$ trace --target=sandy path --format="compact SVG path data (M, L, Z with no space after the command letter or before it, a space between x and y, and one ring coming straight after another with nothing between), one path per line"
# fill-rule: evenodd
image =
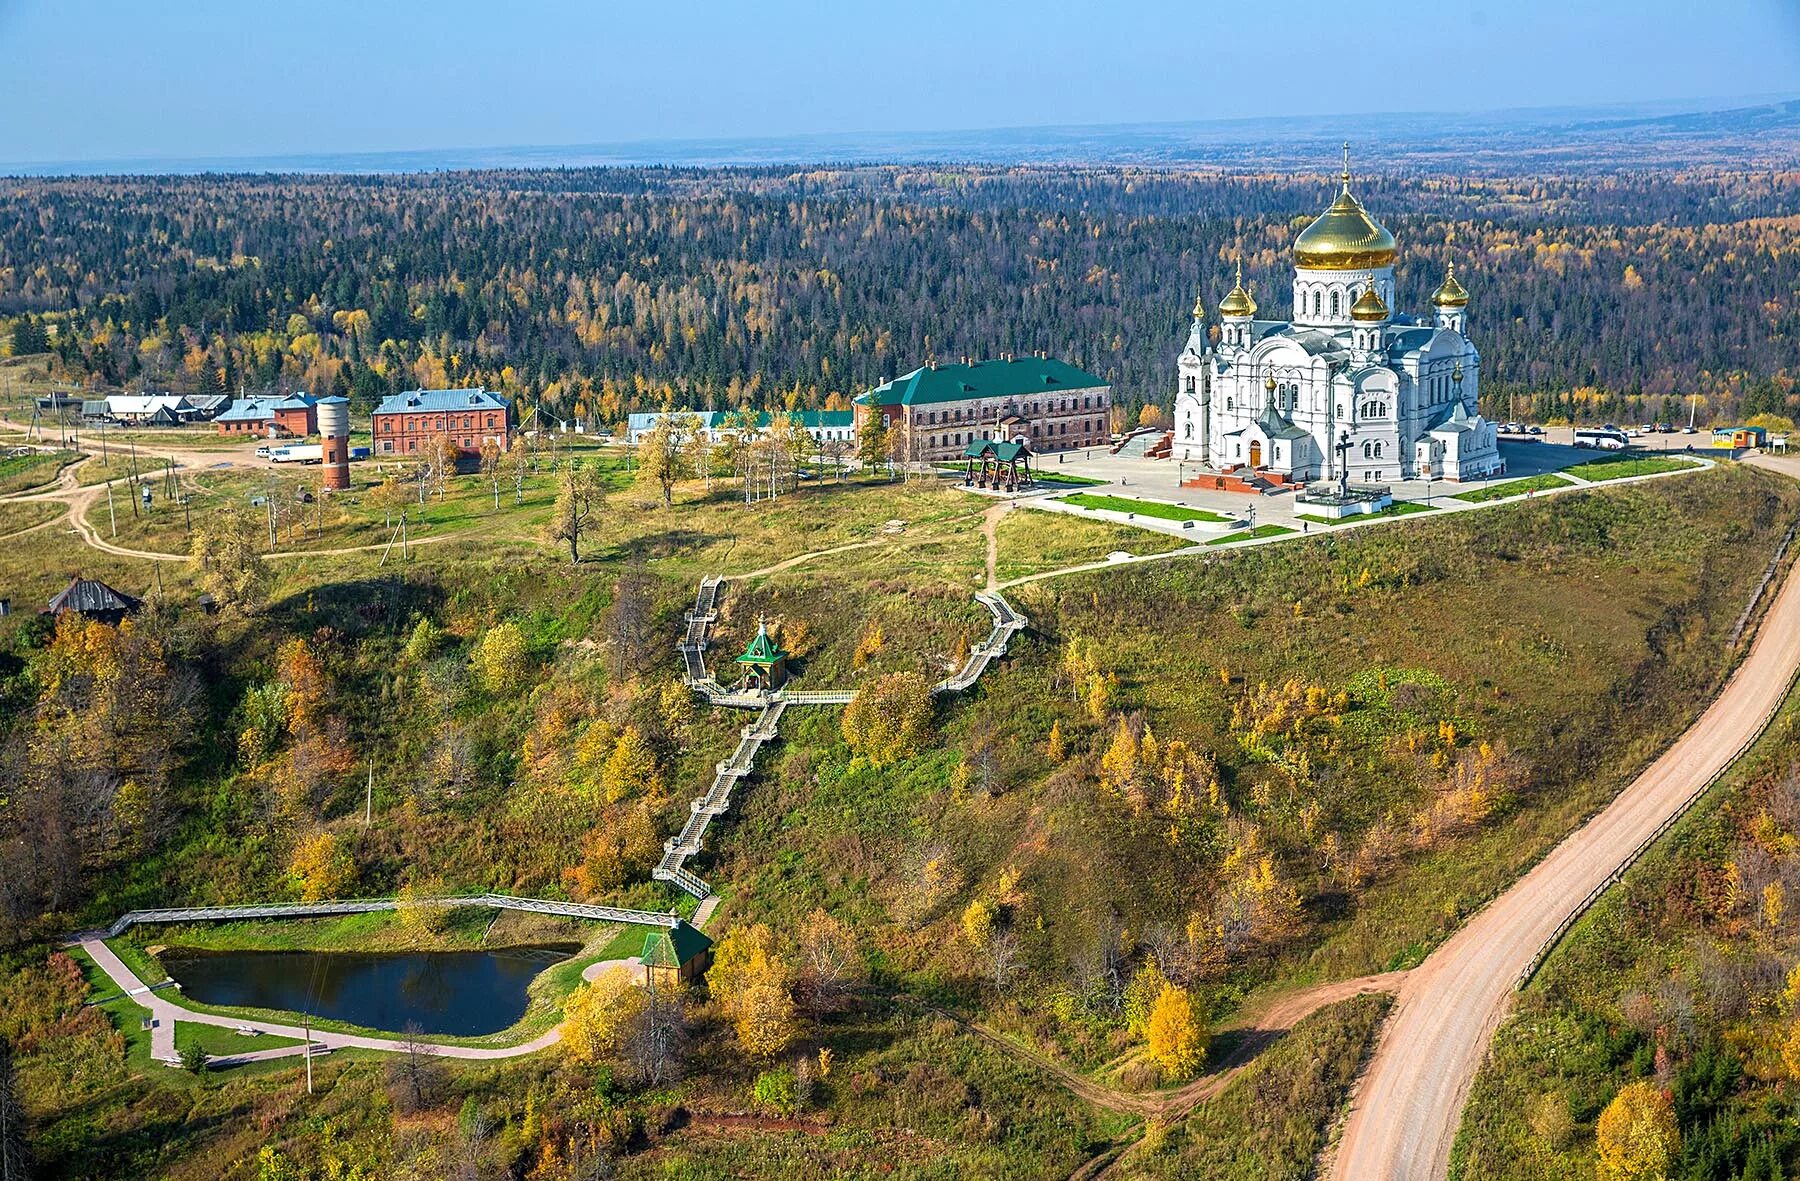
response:
M1800 578L1785 579L1746 659L1694 726L1607 806L1412 971L1398 993L1396 1005L1351 1108L1331 1176L1350 1181L1444 1177L1463 1105L1492 1035L1511 1005L1515 981L1553 931L1700 787L1733 761L1746 743L1760 733L1784 698L1800 664Z

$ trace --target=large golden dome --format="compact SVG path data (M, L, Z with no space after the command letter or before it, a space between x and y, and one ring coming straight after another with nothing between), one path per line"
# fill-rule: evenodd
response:
M1342 190L1333 204L1299 235L1295 242L1295 262L1300 269L1357 270L1393 265L1397 251L1396 241L1391 233L1372 218L1349 190L1348 148L1346 144L1346 158Z

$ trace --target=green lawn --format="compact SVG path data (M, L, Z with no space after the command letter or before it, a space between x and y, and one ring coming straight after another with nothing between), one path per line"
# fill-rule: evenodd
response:
M1181 522L1190 521L1216 523L1227 522L1230 518L1208 511L1105 494L1078 493L1059 498L1063 503L1094 510L1128 513Z
M1292 528L1273 524L1258 525L1253 529L1233 533L1228 535L1207 540L1204 545L1220 545L1288 534L1295 532Z
M1543 473L1538 475L1473 489L1453 495L1455 499L1471 503L1482 503L1538 491L1546 491L1570 487L1569 483L1556 473Z
M274 1049L301 1044L299 1039L263 1034L252 1037L241 1035L227 1028L192 1022L177 1021L175 1034L177 1052L198 1046L212 1058L261 1050ZM253 1023L245 1023L253 1028Z
M1298 519L1311 523L1333 527L1367 520L1391 518L1433 511L1437 511L1437 506L1414 501L1398 501L1383 509L1376 512L1335 519L1304 514L1300 514Z
M997 529L998 550L997 571L999 580L1003 582L1041 572L1103 559L1110 553L1123 550L1137 555L1166 552L1188 546L1189 539L1112 520L1082 517L1050 511L1015 511L1004 517Z
M1110 481L1061 472L1037 470L1033 473L1035 481L1041 483L1076 486L1102 486Z
M1599 482L1631 477L1694 469L1702 466L1696 461L1682 457L1648 456L1625 454L1598 459L1566 469L1563 474L1591 482Z

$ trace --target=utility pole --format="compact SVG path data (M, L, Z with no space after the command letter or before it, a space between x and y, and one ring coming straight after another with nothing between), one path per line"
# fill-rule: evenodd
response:
M117 532L117 523L112 492L113 481L109 475L106 482L107 500L109 511L109 520L111 524L111 536L116 540Z
M306 1044L303 1054L305 1059L307 1082L307 1091L310 1096L313 1092L312 1047L312 1041L310 1033L310 1014L304 1014L305 1026Z
M371 757L368 767L368 775L365 802L365 827L370 826L372 815L373 762Z

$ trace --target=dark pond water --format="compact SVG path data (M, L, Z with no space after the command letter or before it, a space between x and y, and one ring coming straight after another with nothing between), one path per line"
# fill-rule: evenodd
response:
M575 945L548 945L489 951L383 953L266 951L222 952L170 949L158 957L185 995L202 1004L285 1010L343 1021L372 1029L400 1032L414 1026L421 1033L466 1036L490 1034L508 1028L524 1014L528 1002L527 987L537 974L576 951Z

